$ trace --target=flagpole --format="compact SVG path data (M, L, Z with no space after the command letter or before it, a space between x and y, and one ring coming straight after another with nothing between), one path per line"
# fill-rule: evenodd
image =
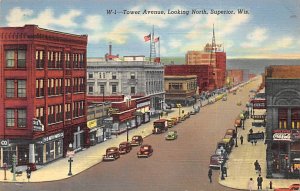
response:
M150 59L149 59L149 62L151 62L151 44L152 44L151 35L150 35L150 51L149 51L150 52ZM150 33L151 34L151 33Z

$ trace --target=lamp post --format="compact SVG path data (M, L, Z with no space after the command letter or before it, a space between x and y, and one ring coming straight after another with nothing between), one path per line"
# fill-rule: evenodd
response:
M4 180L7 180L6 173L7 167L7 163L5 163L3 164L4 172Z
M12 166L13 165L12 169L13 168L12 170L13 174L13 181L16 181L16 166L17 158L15 154L13 154L12 158L13 162Z
M130 122L128 121L127 120L126 125L127 129L126 127L127 137L127 143L129 140L129 131L128 127L130 126Z
M235 136L235 147L238 147L237 143L238 135L237 128L237 124L235 124L235 131L236 129Z
M72 142L71 144L70 142L68 150L69 153L66 154L69 155L69 161L68 159L69 165L69 171L68 176L72 176L72 162L73 162L72 158L74 154Z

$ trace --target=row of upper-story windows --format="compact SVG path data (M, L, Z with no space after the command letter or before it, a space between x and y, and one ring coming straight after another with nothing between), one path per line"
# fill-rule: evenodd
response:
M52 78L50 79L48 79L47 84L44 83L44 79L36 79L36 97L41 97L45 95L45 90L44 86L47 85L47 89L48 95L60 95L64 93L64 86L65 88L65 93L70 93L85 92L85 82L84 78L66 78L64 83L63 85L63 80L65 79L59 78L56 79Z
M288 108L279 108L278 111L278 128L281 129L300 129L300 108L292 108L290 114L290 116L288 116ZM290 124L288 121L288 119L290 119ZM291 125L289 127L288 123L289 124Z
M84 62L85 54L83 53L74 53L58 51L53 51L51 50L47 52L44 50L36 50L35 52L35 56L36 68L41 69L45 68L45 60L47 60L48 66L48 68L52 69L59 68L63 68L63 63L65 63L65 68L84 68L85 66ZM14 69L16 68L21 69L25 69L26 67L26 56L27 50L25 49L6 49L5 52L5 67L9 69Z
M88 72L88 79L91 79L96 78L97 74L98 76L98 78L101 79L107 79L105 78L109 75L105 74L110 72ZM118 73L116 72L111 72L111 79L118 79ZM136 79L136 75L135 72L131 72L130 75L130 77L128 78L132 79Z

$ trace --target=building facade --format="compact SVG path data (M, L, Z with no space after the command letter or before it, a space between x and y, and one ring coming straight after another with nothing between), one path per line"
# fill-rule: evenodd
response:
M169 65L165 66L165 75L175 76L178 75L196 75L197 77L197 83L199 90L199 94L203 91L209 91L214 89L215 85L213 77L213 70L212 66L208 65Z
M195 104L196 102L197 82L197 76L195 75L188 75L184 76L180 75L175 75L177 76L165 76L165 82L164 80L165 86L165 101L168 105L173 104L180 104L185 106Z
M266 141L267 145L267 177L284 178L299 178L300 160L300 85L299 87L300 79L300 66L271 66L265 69L265 78L267 109Z
M17 156L18 165L30 163L44 164L52 161L65 155L70 143L72 143L74 149L79 149L85 146L87 140L83 133L87 131L86 124L86 90L85 86L86 78L86 59L87 35L74 35L40 28L35 25L26 25L23 27L4 27L0 28L0 52L1 56L0 67L0 87L1 91L0 124L0 139L6 141L8 145L1 145L1 166L5 163L11 166L12 160L12 154Z

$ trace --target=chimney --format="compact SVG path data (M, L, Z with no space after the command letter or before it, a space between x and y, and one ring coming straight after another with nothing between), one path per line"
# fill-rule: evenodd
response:
M109 55L112 55L112 46L110 41L109 48Z

